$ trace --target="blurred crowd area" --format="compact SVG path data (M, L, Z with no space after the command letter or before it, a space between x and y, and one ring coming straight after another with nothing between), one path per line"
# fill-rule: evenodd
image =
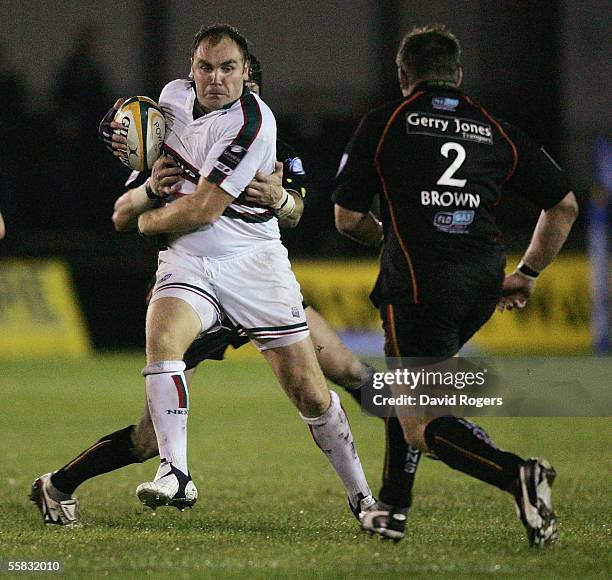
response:
M73 49L66 57L56 74L54 85L49 87L51 106L42 108L38 107L18 69L10 66L5 57L4 48L0 46L0 128L3 138L0 142L2 161L0 165L0 210L4 215L9 235L32 230L52 230L63 231L67 229L108 230L112 201L120 189L126 173L97 141L98 123L114 99L101 68L96 60L93 28L85 28L80 32Z
M63 253L57 250L57 240L77 239L97 241L100 236L115 236L110 219L114 201L122 193L129 170L107 152L97 138L98 123L116 98L98 58L96 26L84 26L78 33L55 74L53 85L48 87L50 104L39 106L34 96L28 94L27 85L19 69L9 64L4 48L0 46L0 128L3 137L0 141L0 209L6 221L8 234L2 252L23 254L23 240L27 238L34 254ZM301 156L311 184L306 201L306 211L299 227L282 235L293 257L372 256L372 252L337 234L333 222L333 209L330 197L334 187L334 178L343 149L359 121L359 116L322 114L318 111L316 95L304 94L300 102L299 115L278 115L278 136L293 146ZM509 251L522 251L527 242L538 214L521 199L508 198L498 207L498 216ZM579 224L568 243L570 249L584 248L583 226ZM45 251L47 241L55 240L54 250Z

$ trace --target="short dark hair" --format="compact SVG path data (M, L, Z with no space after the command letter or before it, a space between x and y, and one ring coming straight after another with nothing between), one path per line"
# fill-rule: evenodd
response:
M460 66L461 49L458 38L442 24L432 24L422 27L416 27L404 36L400 44L395 62L407 76L414 79L427 80L452 80Z
M203 41L208 40L212 46L216 45L224 38L228 38L235 42L243 56L244 62L248 62L249 53L248 40L234 27L227 24L215 24L210 26L202 26L198 32L194 35L191 54L193 56L198 47Z
M256 56L251 53L249 55L249 81L255 83L259 86L260 92L262 85L262 69L260 61L256 57Z

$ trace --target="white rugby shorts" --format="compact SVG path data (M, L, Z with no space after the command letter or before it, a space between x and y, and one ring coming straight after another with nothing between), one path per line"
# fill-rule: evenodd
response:
M160 252L156 280L150 302L165 297L179 298L190 304L199 317L202 324L202 334L219 329L223 311L237 327L243 330L259 350L289 345L310 336L302 304L302 297L299 285L292 271L286 248L278 241L259 245L252 251L223 259L216 259L195 256L173 249Z

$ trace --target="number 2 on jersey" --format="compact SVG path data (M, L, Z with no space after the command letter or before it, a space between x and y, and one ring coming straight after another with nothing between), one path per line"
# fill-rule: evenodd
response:
M462 165L466 158L466 152L463 146L455 142L447 142L442 145L440 152L447 159L450 151L454 151L457 155L450 165L444 172L438 180L436 184L441 185L457 187L464 187L466 183L467 179L457 179L453 177L455 173Z

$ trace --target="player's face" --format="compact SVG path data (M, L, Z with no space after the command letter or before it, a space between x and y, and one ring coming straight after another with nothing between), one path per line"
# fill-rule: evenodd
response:
M196 87L196 92L199 105L206 111L214 111L240 98L243 88L243 84L248 78L248 69L238 45L232 40L224 37L218 44L212 47L206 39L199 45L193 55L191 68Z

